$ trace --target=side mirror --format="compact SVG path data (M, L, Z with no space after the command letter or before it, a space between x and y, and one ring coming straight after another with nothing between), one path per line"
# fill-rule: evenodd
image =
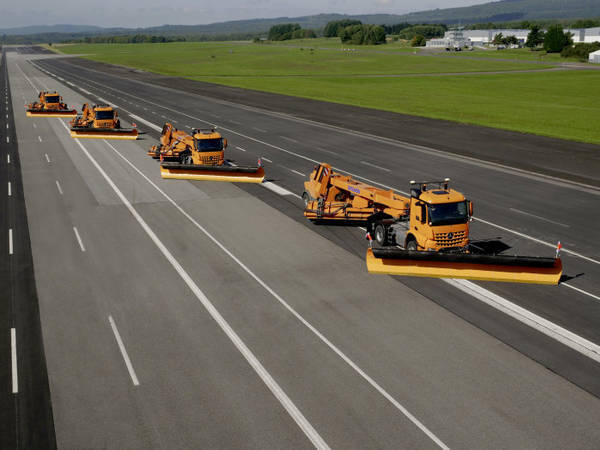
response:
M223 147L224 149L227 148L228 142L227 143L227 139L224 138L223 141Z
M473 217L473 204L470 200L468 203L469 209L469 216Z

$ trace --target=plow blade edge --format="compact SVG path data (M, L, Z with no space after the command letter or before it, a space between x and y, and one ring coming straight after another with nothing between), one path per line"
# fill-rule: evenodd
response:
M41 110L30 109L26 110L26 117L76 117L78 111L74 110Z
M560 259L536 257L527 257L500 255L455 254L435 252L417 251L410 251L393 248L376 248L367 250L366 260L369 273L440 278L458 278L475 280L557 285L562 275L562 263Z
M262 183L265 177L265 173L263 167L222 166L189 165L165 162L161 164L161 177L168 179L198 180L205 181L245 182L256 183Z
M113 129L91 128L71 128L70 131L72 137L77 138L85 138L108 139L123 139L136 140L138 136L138 129L133 129L129 130L125 129Z

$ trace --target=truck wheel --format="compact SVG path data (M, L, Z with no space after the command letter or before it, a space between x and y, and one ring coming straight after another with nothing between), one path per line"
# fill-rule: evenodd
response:
M406 245L406 250L411 251L416 251L418 250L417 246L417 242L413 239L412 239L408 241Z
M305 210L308 206L309 201L310 203L310 195L305 191L304 193L303 191L302 197L304 204Z
M379 245L383 246L387 244L387 231L384 225L382 224L378 224L375 228L375 239Z

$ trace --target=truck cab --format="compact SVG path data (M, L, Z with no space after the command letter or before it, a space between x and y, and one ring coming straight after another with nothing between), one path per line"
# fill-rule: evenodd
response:
M461 193L448 187L449 179L446 179L442 182L426 182L418 183L411 181L410 216L404 243L407 250L444 251L463 250L469 243L469 223L473 212L472 203L465 198Z
M220 135L214 128L209 129L196 129L192 131L194 150L191 156L192 156L193 164L198 165L220 166L224 164L224 151L227 146L227 140Z
M93 128L120 128L120 122L118 118L118 114L112 107L108 106L95 106L93 109Z

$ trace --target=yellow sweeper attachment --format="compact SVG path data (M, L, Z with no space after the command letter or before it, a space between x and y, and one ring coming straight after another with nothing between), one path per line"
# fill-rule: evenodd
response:
M184 164L173 162L162 162L160 169L162 178L171 179L236 182L261 183L264 181L265 173L262 166L247 167L245 166L233 166L225 164L218 166L188 164Z
M83 128L71 127L70 132L71 136L75 138L84 138L107 139L136 140L138 137L138 129L123 129L93 128Z
M75 138L121 139L126 139L135 140L138 136L138 131L136 128L130 129L121 128L120 120L117 111L109 105L97 105L91 106L87 103L83 105L82 113L74 118L70 123L71 126L70 131L71 136Z
M368 248L366 256L368 273L440 278L456 278L476 280L556 285L560 282L562 272L562 263L560 258L527 257L502 255L482 255L463 253L452 253L404 250L397 248Z

